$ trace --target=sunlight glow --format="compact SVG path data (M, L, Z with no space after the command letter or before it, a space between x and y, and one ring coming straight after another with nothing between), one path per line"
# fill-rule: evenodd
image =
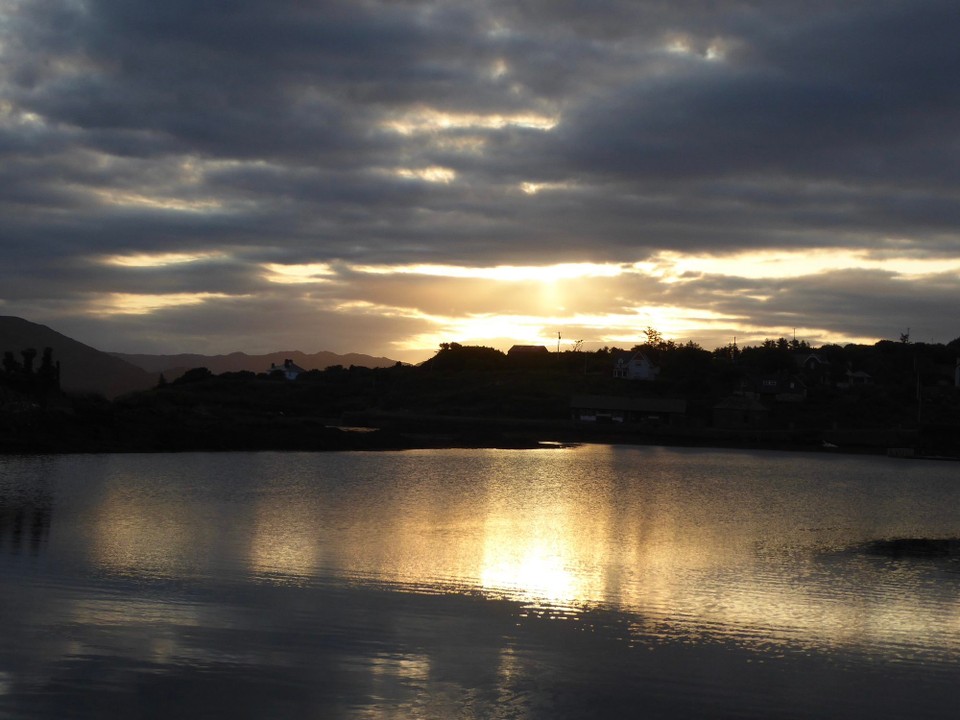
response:
M592 262L476 267L427 263L404 265L354 265L326 262L292 264L260 263L261 278L271 284L353 288L341 297L316 301L323 311L401 320L412 328L389 344L406 358L421 358L444 342L487 345L506 351L513 343L557 347L557 333L585 340L585 347L631 347L643 341L643 330L652 326L669 339L682 343L692 339L709 349L726 346L736 337L741 346L796 332L799 337L818 343L875 342L876 338L840 337L829 329L805 326L802 318L778 312L783 328L754 321L747 308L740 314L716 311L709 297L692 306L655 301L668 287L708 275L738 277L754 280L800 277L841 270L865 270L888 273L895 280L960 271L960 259L891 258L867 251L813 250L741 253L729 256L689 255L665 251L637 263ZM96 296L84 310L105 315L139 315L231 297L221 293L109 293ZM160 268L230 258L226 252L135 253L99 258L100 263L123 268ZM777 297L759 285L726 292L727 307L732 294L755 307ZM432 305L439 293L462 292L461 302ZM407 305L401 293L405 283L415 284L417 300ZM396 283L381 283L378 278L392 276Z
M707 49L704 56L706 60L715 61L724 59L726 52L726 48L720 43L712 43Z
M99 198L104 204L126 207L134 207L183 212L206 212L222 208L222 202L214 199L190 200L180 198L156 196L149 196L137 193L123 192L110 189L94 190L93 194Z
M331 282L336 273L332 266L326 263L314 263L291 265L285 265L272 263L261 266L268 272L263 277L269 282L283 284L303 284Z
M607 518L597 518L575 502L566 489L557 486L556 481L562 460L560 456L545 457L541 454L526 470L526 489L536 491L528 497L513 498L492 496L483 525L482 541L483 547L478 576L480 587L492 596L505 596L531 603L534 607L571 608L601 601L604 591L602 573L597 571L604 566L602 538L607 526Z
M510 69L508 64L504 59L500 58L493 62L490 68L489 72L491 79L497 80L509 73Z
M644 329L649 326L655 327L669 338L682 337L711 328L723 331L732 326L737 327L743 319L710 311L670 306L637 306L626 313L550 315L513 315L491 314L450 317L420 313L417 317L434 325L433 329L395 342L396 346L404 350L411 350L435 348L442 342L455 338L459 342L491 342L505 349L511 344L530 344L554 347L557 341L556 334L559 329L568 329L581 337L586 336L594 343L632 346L642 342ZM408 311L405 317L414 317Z
M0 126L28 126L39 127L44 125L45 121L43 117L33 112L21 110L15 106L12 102L5 100L0 100Z
M552 548L537 544L523 549L522 553L516 557L499 558L482 567L480 581L483 588L493 591L507 591L520 594L527 599L545 600L555 603L567 604L584 600L585 593L579 586L579 577L565 568L562 560Z
M194 528L204 526L191 517L191 508L171 506L140 490L141 486L132 481L128 486L109 487L97 505L94 513L89 519L90 547L94 562L100 567L117 573L136 572L146 575L171 575L182 570L182 558L189 556L185 548L202 539L195 536Z
M777 294L751 285L724 293L724 307L735 307L738 298L744 303L742 312L719 310L712 297L699 298L695 304L657 301L669 286L709 274L757 279L801 276L854 267L883 268L900 279L905 273L949 269L951 265L920 260L904 261L869 256L865 253L815 252L742 253L732 257L687 256L667 251L635 264L603 263L560 263L556 265L475 267L434 264L396 265L344 265L342 271L355 274L350 286L363 288L362 276L367 274L371 294L341 298L328 310L362 316L401 319L414 326L406 334L390 341L392 351L408 358L425 356L443 342L486 345L505 351L514 343L557 347L556 334L584 340L584 347L631 347L643 341L645 328L654 327L665 337L681 344L693 340L707 349L727 346L736 337L742 346L793 333L811 343L876 342L876 338L841 336L829 328L812 326L774 307L762 322L754 318L757 306L776 299ZM271 282L324 283L335 279L341 268L324 264L297 266L269 266ZM451 310L451 303L433 304L438 296L461 292L458 312ZM398 294L407 282L416 285L415 301L407 305ZM390 286L370 282L379 276L397 278Z
M530 182L524 182L519 185L522 192L529 195L535 195L543 191L565 190L571 187L570 183L562 182L544 182L540 183Z
M376 315L382 317L415 319L432 321L432 316L422 311L412 308L405 308L392 306L365 301L345 301L337 304L333 309L338 312L343 312L347 313L354 312L358 314Z
M666 51L673 54L688 55L693 53L692 45L687 37L675 37L670 39L666 45Z
M675 55L688 56L712 62L724 61L732 43L728 40L723 38L714 38L704 47L701 40L699 43L687 35L671 35L663 46L666 52Z
M379 275L416 275L470 279L481 279L510 282L527 281L536 281L549 282L568 279L594 277L617 277L623 272L622 266L615 264L579 263L562 263L548 266L516 266L470 267L428 264L391 266L383 265L364 265L352 266L352 270L363 273Z
M266 495L264 501L258 503L251 527L252 534L249 551L248 565L252 573L258 576L263 575L291 580L308 576L315 570L320 561L320 547L309 531L313 517L313 508L297 503L279 504L271 495Z
M122 293L108 293L91 303L90 310L94 312L106 315L144 315L160 310L183 306L198 305L212 299L224 299L232 296L220 293L182 293L151 295L145 294Z
M423 180L427 182L448 184L457 178L456 172L448 168L437 166L413 169L409 168L398 168L393 173L402 178L407 179Z
M509 115L497 114L462 113L448 113L429 108L409 112L383 123L384 128L403 135L474 128L487 129L501 129L512 126L547 131L551 130L559 123L557 118L533 112Z
M175 253L140 253L128 255L115 255L102 258L101 263L121 267L140 268L165 267L165 266L212 260L219 260L228 257L224 252L215 252Z
M564 263L545 265L474 267L434 264L394 265L351 265L351 271L376 275L413 275L512 282L533 281L548 282L581 278L612 278L627 274L646 276L667 284L692 281L708 274L759 280L793 278L851 269L889 272L897 277L912 278L940 273L960 272L960 258L932 258L876 257L868 251L838 250L811 250L807 251L769 251L747 252L724 256L689 255L668 251L658 253L647 260L626 265L617 263ZM538 187L525 190L537 192Z
M667 283L679 282L697 279L702 275L717 275L761 280L795 278L841 270L873 270L887 272L899 277L916 277L948 272L960 272L960 258L942 258L876 257L866 250L813 249L802 251L768 251L746 252L723 256L687 255L670 251L659 253L647 261L635 263L631 267L638 272L658 278Z
M960 611L926 581L930 569L902 567L900 574L917 573L908 585L858 561L850 578L823 571L822 551L799 541L801 526L782 528L782 516L749 508L743 522L724 521L739 499L723 491L699 493L696 503L682 490L689 481L683 454L648 448L634 451L598 445L569 450L463 450L437 466L440 478L457 477L465 464L473 467L470 493L451 489L446 481L404 482L415 494L394 492L381 483L370 483L371 497L355 502L352 492L367 493L363 482L348 482L339 495L305 492L287 479L266 491L247 517L249 532L231 538L207 493L191 498L190 478L165 478L184 487L158 493L141 473L111 467L77 533L79 557L126 582L206 577L238 560L257 582L298 583L338 577L342 583L370 580L378 592L387 584L420 593L506 597L555 620L574 619L593 607L627 611L637 636L685 641L724 641L769 652L773 644L791 651L804 648L892 648L909 652L911 640L921 636L932 650L948 652L952 660L960 647ZM67 619L107 627L195 625L194 604L131 602L108 594L67 609ZM405 654L385 659L413 678L429 671L426 658ZM867 529L820 528L825 548ZM756 548L787 552L791 562L770 566ZM652 482L622 482L622 473L642 467ZM838 602L855 585L870 602ZM417 473L417 451L409 451L402 473ZM184 648L160 644L157 651L184 657ZM807 584L795 582L799 572L812 579ZM840 583L836 593L826 593L828 583ZM727 470L741 466L730 456ZM786 531L778 546L768 544Z

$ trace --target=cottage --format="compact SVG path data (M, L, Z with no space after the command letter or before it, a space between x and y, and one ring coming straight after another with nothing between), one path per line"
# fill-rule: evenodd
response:
M280 373L288 380L296 380L299 375L305 372L305 370L297 365L290 359L285 359L283 365L278 365L272 362L268 374Z
M797 368L801 371L808 384L815 385L825 385L829 384L832 373L831 363L827 359L816 353L802 353L794 356Z
M802 402L807 397L807 387L801 378L797 376L788 376L777 375L761 377L756 384L756 391L760 398L772 399L776 402Z
M617 354L614 358L613 377L622 379L635 380L654 380L659 370L642 351L635 352L624 352Z

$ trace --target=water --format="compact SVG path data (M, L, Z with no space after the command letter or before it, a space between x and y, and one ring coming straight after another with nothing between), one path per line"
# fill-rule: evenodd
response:
M875 542L890 538L960 538L960 467L951 463L826 455L588 446L545 450L459 450L329 454L269 453L0 457L0 718L126 717L521 718L633 717L936 718L953 716L960 670L960 566L955 554L923 556L878 552Z

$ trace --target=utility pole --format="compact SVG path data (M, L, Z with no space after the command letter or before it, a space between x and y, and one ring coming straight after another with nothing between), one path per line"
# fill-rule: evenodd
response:
M921 383L920 370L917 356L915 352L914 361L916 377L916 388L917 410L917 420L918 428L921 424L922 412L922 388Z
M557 348L557 352L559 355L560 351L560 348L561 332L558 331L557 335L558 337Z

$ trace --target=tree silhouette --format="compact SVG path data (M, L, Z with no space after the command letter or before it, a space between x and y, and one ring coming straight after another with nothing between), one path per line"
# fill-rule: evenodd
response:
M60 373L59 361L55 364L53 360L53 351L51 347L46 347L43 352L40 367L37 374L40 387L45 390L52 389L59 389Z
M4 370L7 375L15 375L19 373L22 368L21 364L17 361L13 351L5 351L2 364Z
M23 358L23 371L25 375L33 375L33 363L37 353L36 349L32 348L28 348L21 351L21 355Z

